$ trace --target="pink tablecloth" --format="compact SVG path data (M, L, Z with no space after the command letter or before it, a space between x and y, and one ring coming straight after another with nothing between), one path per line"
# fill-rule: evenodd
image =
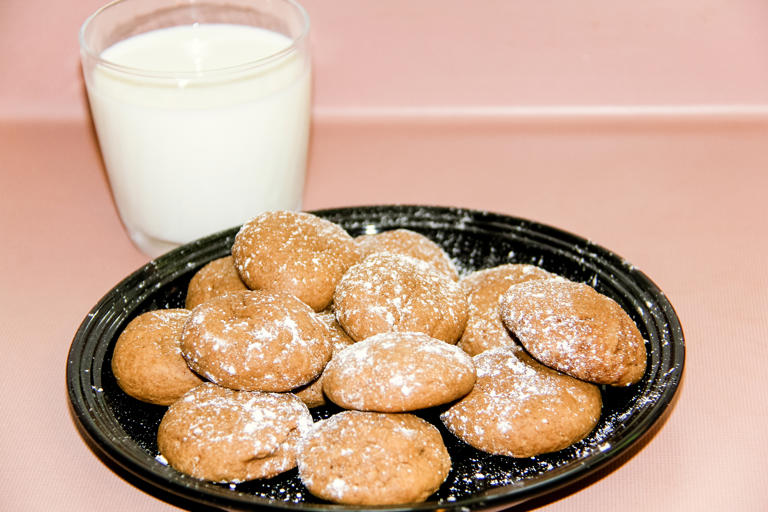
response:
M698 123L642 122L589 126L577 123L544 123L531 128L493 121L472 123L318 123L315 128L305 207L310 208L380 203L423 203L481 208L538 220L580 234L623 255L657 282L677 309L686 333L688 354L681 396L668 420L642 449L580 487L531 504L549 510L588 511L621 508L625 511L670 510L766 510L768 503L764 469L768 454L762 427L768 419L768 402L761 388L767 356L768 269L765 265L768 227L764 195L768 187L768 125L762 122L712 119ZM129 242L116 215L91 131L84 124L6 123L0 126L0 238L0 322L3 350L0 367L6 383L0 392L4 419L0 450L6 470L0 485L0 508L11 510L166 510L170 507L122 480L91 453L77 432L68 411L64 377L67 349L80 321L106 290L147 260Z

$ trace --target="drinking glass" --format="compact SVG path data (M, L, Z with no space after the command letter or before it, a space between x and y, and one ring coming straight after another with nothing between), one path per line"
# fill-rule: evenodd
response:
M90 109L114 200L123 224L135 245L152 257L196 238L243 223L260 212L278 209L300 209L303 192L310 121L311 93L311 61L309 47L309 18L304 8L293 0L118 0L99 9L85 21L80 31L81 59Z

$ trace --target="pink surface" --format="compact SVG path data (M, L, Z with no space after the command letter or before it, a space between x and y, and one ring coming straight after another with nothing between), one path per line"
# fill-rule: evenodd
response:
M313 22L313 48L316 72L316 115L356 115L374 113L417 115L424 110L458 114L530 111L560 106L691 107L765 111L768 100L768 4L762 0L701 0L626 2L594 0L552 2L492 0L473 2L457 0L304 0ZM103 0L56 2L41 0L3 0L0 4L0 43L5 50L0 58L0 118L87 119L87 110L80 79L77 32L81 23Z
M313 19L316 66L316 107L305 204L308 209L359 204L416 203L480 208L542 221L579 234L621 254L657 282L676 308L686 333L687 357L683 390L669 419L643 448L586 484L527 506L549 511L768 511L768 491L764 484L768 449L763 431L768 419L768 400L763 390L768 332L768 207L768 3L758 0L725 1L573 2L306 0ZM110 510L161 511L174 509L122 480L89 451L69 416L64 378L67 350L78 325L107 289L148 260L131 245L114 210L83 100L75 34L81 22L102 0L59 2L3 0L0 9L0 173L0 323L3 427L0 448L4 469L0 487L0 510Z
M768 455L761 431L768 418L768 403L760 387L767 357L768 271L765 260L768 219L763 195L768 186L768 130L761 124L616 127L610 130L558 125L529 128L508 125L338 124L316 126L306 201L307 208L372 203L409 202L477 207L547 222L582 235L621 254L655 280L675 305L686 333L688 351L682 395L667 422L641 450L585 486L530 505L554 511L609 510L619 502L623 511L763 511L768 503L761 469ZM0 449L7 468L0 486L0 502L7 510L166 510L171 507L141 492L114 474L88 450L69 417L64 385L65 360L71 338L87 312L110 287L147 260L129 244L114 210L91 133L80 124L42 124L0 125L0 191L0 228L4 251L0 252L0 301L4 355L0 369L8 383L22 383L20 387L4 386L0 395L5 419Z

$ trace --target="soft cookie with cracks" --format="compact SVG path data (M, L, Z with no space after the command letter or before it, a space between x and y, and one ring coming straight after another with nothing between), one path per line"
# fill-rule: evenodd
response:
M189 390L203 381L188 368L180 349L180 339L184 325L190 316L190 311L183 309L168 309L146 312L133 319L119 336L114 349L111 365L113 373L120 388L127 394L139 400L159 405L169 405Z
M307 407L295 395L228 390L211 383L205 383L190 391L169 407L161 421L157 437L159 451L172 467L194 477L211 481L234 483L263 478L269 478L295 467L299 440L312 426L312 418Z
M445 274L454 280L458 280L458 273L454 264L446 252L437 244L422 234L406 229L396 229L374 234L359 235L354 241L363 258L377 252L388 252L410 256L428 263L437 270Z
M242 390L278 392L291 390L310 382L319 376L332 355L332 345L327 328L311 309L292 295L254 290L227 294L210 300L194 308L182 334L181 350L190 367L199 374L224 387Z
M357 341L384 332L420 332L449 343L456 343L464 330L467 319L467 304L465 295L458 284L450 278L436 270L429 264L408 256L383 252L372 254L346 272L334 292L334 307L337 319L348 334Z
M583 438L594 428L600 417L602 402L599 388L546 367L510 347L487 350L474 358L477 374L477 382L470 393L442 414L441 418L446 427L463 441L480 450L493 454L517 457L529 457L562 449Z
M230 292L248 290L247 286L243 283L234 265L233 257L229 256L211 261L194 274L188 286L185 302L186 308L190 309L210 299Z
M283 292L293 294L316 311L323 311L331 302L334 290L341 277L351 265L359 261L359 255L351 237L341 226L311 214L303 212L283 211L274 211L261 214L243 225L236 236L232 250L235 265L241 277L249 288Z
M447 476L452 464L439 431L433 425L411 414L390 414L354 411L345 411L314 424L300 445L298 464L300 478L309 491L320 498L339 503L355 505L388 505L421 502L435 492Z
M501 299L500 310L504 324L532 356L547 366L585 381L616 386L624 386L638 382L644 374L646 365L646 352L644 340L632 319L616 302L585 284L562 279L551 279L527 282L510 287Z
M439 405L453 401L467 394L473 387L475 380L475 371L471 357L457 347L421 333L398 333L394 332L375 335L342 350L331 360L323 374L323 390L329 399L343 408L383 412L405 412Z
M524 264L504 264L498 266L473 272L461 279L460 283L468 298L469 312L467 325L457 345L472 356L476 355L486 350L511 345L518 346L503 324L499 310L499 302L501 297L511 285L531 280L554 278L554 275L537 266Z

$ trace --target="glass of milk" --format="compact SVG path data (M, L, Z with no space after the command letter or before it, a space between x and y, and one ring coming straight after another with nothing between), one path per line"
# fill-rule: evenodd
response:
M310 22L304 9L292 0L118 0L101 8L85 21L80 32L82 65L93 120L117 209L131 239L142 251L153 257L190 240L243 223L264 210L301 208L310 122L311 68L308 35Z

